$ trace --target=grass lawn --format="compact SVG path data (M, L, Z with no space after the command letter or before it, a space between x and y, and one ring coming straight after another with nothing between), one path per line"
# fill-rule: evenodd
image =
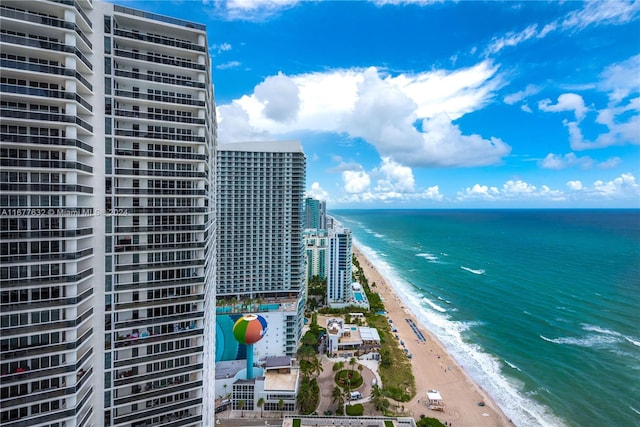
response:
M381 377L383 388L383 393L387 396L395 400L405 402L410 400L416 394L415 382L410 361L400 347L390 331L390 326L385 316L375 314L368 316L369 325L377 329L381 338L381 354L382 360L379 366L379 372Z

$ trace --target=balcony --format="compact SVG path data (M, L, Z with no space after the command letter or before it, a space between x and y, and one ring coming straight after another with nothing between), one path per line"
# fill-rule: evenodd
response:
M38 72L47 74L65 76L74 78L80 82L90 91L92 91L92 86L87 79L78 72L74 70L70 70L63 67L59 67L55 66L38 64L24 61L12 60L4 58L0 60L0 67L5 68Z
M155 44L174 47L181 49L192 50L199 52L205 52L205 47L190 42L185 40L181 40L158 35L147 34L116 28L113 33L116 36L143 41Z
M115 69L115 75L121 77L133 79L150 81L160 83L196 88L201 89L205 89L207 84L196 81L163 76L144 74L137 72L133 72Z
M76 47L66 45L58 42L23 36L4 33L0 35L0 41L4 43L13 44L41 49L73 54L90 70L94 70L91 61Z

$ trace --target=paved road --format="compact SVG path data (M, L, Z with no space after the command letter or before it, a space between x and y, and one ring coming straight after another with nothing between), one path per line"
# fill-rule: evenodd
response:
M224 419L216 418L216 426L223 427L241 427L264 426L282 427L282 419L250 419L244 418L238 417L240 418L228 419Z

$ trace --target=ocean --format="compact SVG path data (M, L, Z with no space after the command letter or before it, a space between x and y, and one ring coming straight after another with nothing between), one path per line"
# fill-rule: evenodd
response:
M489 393L516 426L640 426L640 210L334 210L329 213L353 233L355 243L395 288L423 325L437 336L470 376Z

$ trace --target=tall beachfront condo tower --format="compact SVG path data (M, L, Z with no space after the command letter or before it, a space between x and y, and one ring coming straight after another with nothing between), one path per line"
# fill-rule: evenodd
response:
M352 235L350 229L345 229L334 222L334 228L329 230L329 240L327 272L327 302L330 307L343 307L353 300L352 283Z
M305 198L305 229L314 229L325 230L327 229L326 214L326 202L322 201L312 198Z
M207 349L214 348L214 322L215 276L215 112L206 29L201 25L92 0L2 1L0 5L0 249L0 369L0 423L3 427L32 426L213 426L210 391L215 377Z
M327 257L329 237L327 229L306 229L304 233L305 242L306 262L307 281L310 281L314 276L318 276L321 280L327 278Z
M217 178L217 285L218 313L224 316L240 312L259 312L269 323L268 338L256 343L254 349L258 354L271 356L292 355L296 352L301 333L305 295L305 266L303 232L303 213L306 160L299 141L277 141L222 144L218 147ZM228 336L231 331L221 331L221 335Z

